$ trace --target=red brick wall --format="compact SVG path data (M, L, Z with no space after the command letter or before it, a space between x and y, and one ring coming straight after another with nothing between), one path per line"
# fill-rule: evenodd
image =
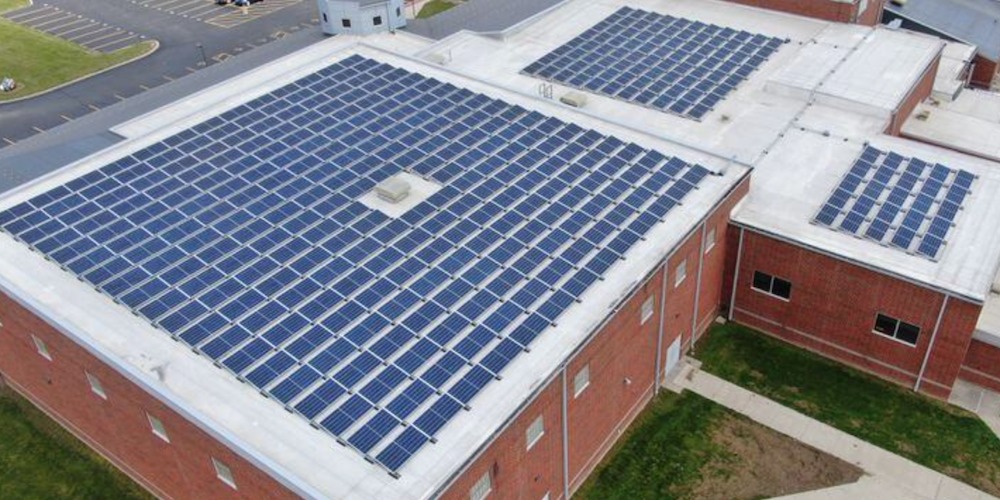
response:
M856 24L859 24L869 26L874 26L880 23L886 0L870 0L867 9L863 12L858 12Z
M662 265L644 280L593 338L571 359L566 368L569 476L571 492L579 488L626 428L653 397L656 377L656 349L661 314L660 303L664 272ZM562 467L563 431L561 425L562 371L547 382L537 395L461 474L447 489L443 497L447 499L466 499L473 485L488 471L492 474L492 498L538 499L549 493L552 499L563 498ZM680 335L684 346L690 343L701 236L700 225L676 250L668 262L664 330L661 360L666 363L666 349ZM705 257L702 275L703 287L699 304L702 329L719 311L721 278L725 265L729 212L748 190L750 181L747 177L707 218L709 228L717 227L716 245ZM545 435L531 450L526 450L526 429L539 415L544 415ZM590 384L578 396L574 395L574 378L585 365L590 369ZM674 288L676 266L687 259L687 278ZM655 304L653 316L643 323L641 316L642 304L651 297Z
M837 259L747 230L745 234L733 319L840 361L904 384L913 385L921 368L944 297L941 293ZM929 360L921 390L938 397L947 397L962 363L981 307L952 297L945 310L932 354ZM915 347L872 332L876 315L881 312L920 327L922 332ZM754 290L750 286L755 269L791 281L792 287L791 300L785 301Z
M888 135L899 136L903 125L918 104L931 95L933 88L934 81L940 61L940 55L939 53L921 76L917 83L893 114L891 122L886 132Z
M159 497L188 498L294 498L290 491L92 355L6 296L0 293L0 318L4 326L0 330L0 370L6 382L86 443ZM231 469L238 489L234 490L216 477L212 457L219 459ZM151 432L146 412L163 421L170 441L165 442ZM85 373L90 373L98 378L108 397L106 401L91 391ZM44 341L52 357L49 362L36 351L31 334Z
M973 339L970 345L960 374L960 378L1000 392L1000 348Z
M849 23L854 21L858 4L837 2L830 0L730 0L732 2L770 10L775 10L809 17L838 22Z
M977 87L984 88L988 88L997 72L997 62L987 59L981 55L977 54L973 61L973 70L970 79L970 84Z

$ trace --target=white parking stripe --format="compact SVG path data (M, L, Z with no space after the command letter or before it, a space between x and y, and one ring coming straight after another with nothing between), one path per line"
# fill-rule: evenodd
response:
M54 9L55 8L47 5L37 9L31 9L6 16L8 19L15 20L20 20L21 18L30 17L40 13Z
M91 28L94 26L100 24L95 21L88 19L86 24L64 32L57 36L69 40L65 36L71 33L85 29Z
M83 34L68 38L66 39L70 41L74 41L111 29L116 29L109 26L103 26L97 29L89 31Z
M123 42L137 38L135 35L130 35L130 36L123 38L118 39L101 45L92 47L93 50L102 50L108 47L114 46L122 43ZM128 44L131 45L131 42Z
M78 23L86 23L83 25L87 25L91 23L91 21L87 19L83 18L76 18L75 20L59 27L58 29L55 29L48 31L52 34L56 36L62 36L62 35L83 27ZM66 30L71 26L75 26L74 28Z
M58 23L64 23L75 18L73 15L64 13L64 15L59 17L44 21L44 22L32 25L33 29L43 30L47 30L50 28L42 28L45 26L58 26Z

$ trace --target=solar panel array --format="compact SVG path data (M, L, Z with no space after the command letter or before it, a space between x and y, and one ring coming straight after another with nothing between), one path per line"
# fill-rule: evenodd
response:
M0 227L257 389L390 471L396 471L528 347L709 174L706 168L358 55L351 57L0 213ZM380 181L406 170L442 184L441 189L396 219L357 201Z
M886 152L868 145L816 216L813 222L936 260L971 188L976 176L968 171L952 169L940 164L931 164L917 158L906 158L894 152Z
M784 43L781 39L631 8L623 7L588 30L523 69L526 74L652 108L699 120L769 58Z

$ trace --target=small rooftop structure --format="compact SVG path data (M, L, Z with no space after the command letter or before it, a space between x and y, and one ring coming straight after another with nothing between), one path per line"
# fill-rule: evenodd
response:
M897 16L922 27L925 31L958 41L977 46L980 54L992 61L1000 61L1000 2L993 0L908 0L900 4L888 2L885 8L890 17Z

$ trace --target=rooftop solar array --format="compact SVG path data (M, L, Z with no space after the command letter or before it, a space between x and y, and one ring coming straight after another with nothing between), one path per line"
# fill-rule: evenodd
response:
M389 471L396 471L495 379L550 326L710 173L705 168L443 82L359 56L353 56L0 213L0 227L169 334ZM422 176L443 187L396 219L357 201L378 183L404 170Z
M524 68L524 73L544 79L682 116L700 120L775 52L784 43L781 39L631 8L623 7L580 35Z
M931 164L917 158L907 158L893 152L886 152L868 145L816 216L814 222L835 229L936 260L977 176L967 171L952 169L940 164Z

